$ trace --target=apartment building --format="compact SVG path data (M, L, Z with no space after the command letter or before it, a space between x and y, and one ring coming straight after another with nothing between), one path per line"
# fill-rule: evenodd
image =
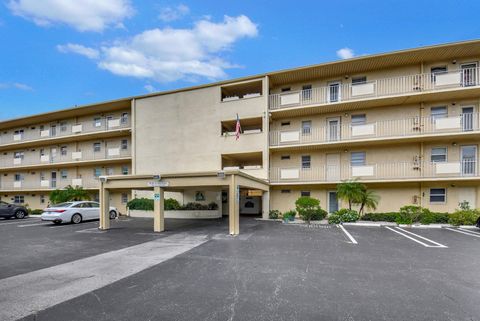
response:
M379 211L397 211L402 205L417 204L439 212L453 211L461 201L468 201L473 208L479 205L479 187L478 159L480 88L479 76L480 41L468 41L367 56L274 72L183 89L151 94L24 118L1 122L0 192L3 199L28 203L33 207L39 207L52 189L70 185L84 186L94 194L98 193L98 176L123 174L144 175L166 175L239 170L268 184L268 191L249 188L239 188L240 212L247 212L254 206L267 217L269 208L283 211L294 208L294 202L300 195L309 195L320 199L322 207L332 212L342 206L336 195L336 185L346 179L358 179L380 195ZM227 213L229 200L225 187L200 184L172 191L181 201L220 202ZM132 196L128 187L109 195L115 206L120 206ZM243 132L238 141L234 134L238 114Z

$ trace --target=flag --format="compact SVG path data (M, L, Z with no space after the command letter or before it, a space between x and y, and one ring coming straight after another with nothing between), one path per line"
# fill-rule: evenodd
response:
M237 115L236 125L235 132L236 140L238 140L240 136L241 132L241 127L240 120L238 114Z

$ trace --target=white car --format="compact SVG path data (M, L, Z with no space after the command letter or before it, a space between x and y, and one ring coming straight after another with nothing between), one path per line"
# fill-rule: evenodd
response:
M67 202L54 205L43 210L41 217L42 221L51 221L56 224L66 223L70 222L74 224L77 224L87 220L96 220L100 218L100 205L98 202L88 201L78 201L74 202ZM119 215L118 210L114 207L110 207L109 215L110 219L114 219Z

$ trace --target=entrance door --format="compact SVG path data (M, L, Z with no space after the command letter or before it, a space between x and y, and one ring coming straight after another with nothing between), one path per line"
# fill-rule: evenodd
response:
M328 141L336 141L340 139L341 129L340 131L341 125L341 121L340 117L336 117L332 118L328 118L327 121L327 137Z
M57 129L56 125L51 125L50 128L50 135L53 137L57 135Z
M331 213L337 212L339 208L337 196L337 192L335 191L329 191L328 194L328 212Z
M475 86L477 81L477 63L466 63L468 64L463 64L461 65L462 73L462 84L464 87L471 86Z
M328 181L336 181L340 180L340 154L327 154L326 157L326 177Z
M51 171L51 188L56 188L57 186L57 172L53 171L52 173Z
M475 187L459 187L458 190L458 203L465 202L465 201L469 203L470 208L475 209L476 207L476 191Z
M477 151L477 147L474 145L469 145L467 146L461 146L461 160L462 174L466 176L476 175L476 165Z
M461 119L462 121L462 125L463 131L472 131L473 129L473 116L474 116L473 112L474 108L472 107L463 107L462 110L462 115Z
M57 149L56 147L52 147L50 150L50 160L52 163L55 162L57 155Z
M328 84L327 98L328 102L337 102L341 100L341 82L337 81L336 82L332 82Z

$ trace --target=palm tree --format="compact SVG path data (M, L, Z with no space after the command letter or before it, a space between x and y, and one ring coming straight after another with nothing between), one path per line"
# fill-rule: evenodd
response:
M347 201L349 205L349 209L351 210L353 204L361 204L362 195L366 189L365 185L360 183L355 180L347 180L337 185L337 198Z
M362 216L365 208L373 210L376 210L380 198L374 191L364 190L362 194L361 193L360 204L359 215Z

